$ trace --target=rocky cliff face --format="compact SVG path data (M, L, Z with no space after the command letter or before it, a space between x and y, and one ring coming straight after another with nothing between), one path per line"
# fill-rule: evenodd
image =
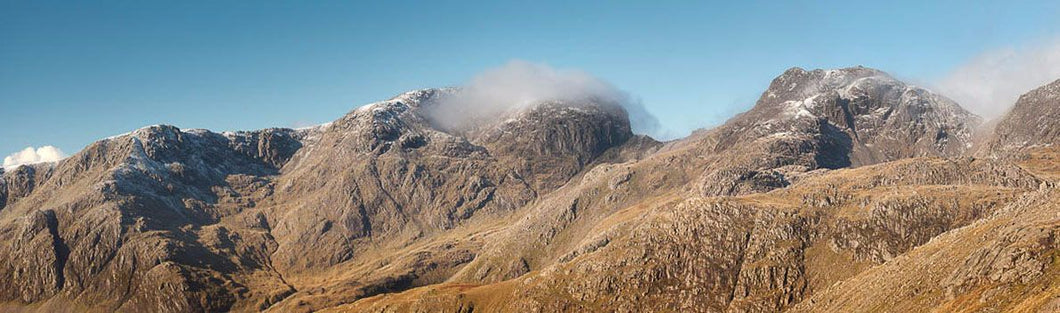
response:
M1021 96L1016 103L1005 116L1001 118L996 127L990 142L987 154L1011 151L1034 146L1046 146L1060 143L1060 126L1056 121L1060 120L1060 79L1031 91Z
M53 166L21 167L5 175L8 191L15 196L9 199L0 217L1 267L6 277L0 295L6 301L43 303L45 309L58 310L69 305L92 307L104 310L155 310L168 311L213 310L230 308L235 298L224 284L237 284L228 276L242 267L262 260L216 250L196 238L216 230L210 227L239 207L224 205L233 194L262 177L277 174L277 165L287 159L300 145L297 132L285 130L219 134L201 130L183 131L171 126L152 126L124 135L96 142L81 152Z
M702 154L717 155L719 160L704 169L698 188L702 195L731 195L761 192L787 186L801 173L818 169L833 169L868 165L914 157L928 156L955 157L970 151L973 146L972 133L981 122L980 118L966 111L950 100L926 90L897 81L881 71L860 67L839 69L806 71L800 68L789 69L775 79L750 111L740 114L718 128L696 134L683 141L681 145L699 145Z
M972 133L981 122L980 118L966 111L951 100L926 90L897 81L881 71L860 67L842 69L806 71L800 68L791 68L774 80L753 108L732 121L728 145L745 142L751 138L809 135L818 136L823 147L816 158L820 167L831 168L866 165L919 156L937 156L950 157L962 155L972 147Z
M154 126L100 141L60 163L20 167L3 173L0 185L0 307L46 311L380 311L700 311L707 312L848 311L856 308L970 310L1043 309L1060 306L1054 260L1060 151L1047 146L1056 120L1020 112L1047 112L1057 106L1050 86L1025 95L994 136L1018 144L1019 158L969 158L972 131L981 121L947 99L894 79L877 70L858 67L834 70L790 69L775 79L753 108L722 125L667 144L632 134L625 111L613 104L588 100L576 103L548 101L512 110L499 117L460 130L437 127L430 114L440 100L459 89L422 89L359 108L329 124L299 130L281 129L228 133ZM1034 122L1032 129L1003 126Z

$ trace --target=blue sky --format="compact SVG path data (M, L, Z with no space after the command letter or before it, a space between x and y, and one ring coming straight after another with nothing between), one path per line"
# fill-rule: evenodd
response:
M0 0L0 156L31 146L55 145L71 155L96 139L163 122L185 128L232 130L300 126L331 121L355 107L417 88L458 85L482 71L515 59L586 71L639 98L672 137L717 124L750 107L772 78L788 67L826 68L862 65L883 69L902 79L930 84L990 51L1054 40L1060 32L1060 1L996 1L973 4L969 1L728 1L552 2L445 1L360 3L290 2L253 3L184 1L175 3L127 1L80 3Z

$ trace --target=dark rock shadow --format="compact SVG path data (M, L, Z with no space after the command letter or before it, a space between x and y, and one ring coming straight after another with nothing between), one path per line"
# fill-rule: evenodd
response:
M818 121L819 132L815 139L818 150L814 157L816 163L819 168L835 169L848 167L852 164L850 156L853 148L853 141L849 134L827 121L822 119Z

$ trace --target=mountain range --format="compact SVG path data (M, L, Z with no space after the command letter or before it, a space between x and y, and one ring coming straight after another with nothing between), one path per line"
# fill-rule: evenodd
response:
M223 133L158 124L102 140L59 162L21 166L2 173L0 190L0 311L162 312L233 311L306 312L645 312L1060 312L1060 86L1060 79L1022 95L1007 114L990 124L949 99L867 67L826 70L789 69L774 79L751 109L714 128L698 130L686 138L663 142L633 133L626 110L609 100L543 101L457 128L437 122L430 112L460 89L449 88L416 90L358 108L330 123L302 129L279 128Z

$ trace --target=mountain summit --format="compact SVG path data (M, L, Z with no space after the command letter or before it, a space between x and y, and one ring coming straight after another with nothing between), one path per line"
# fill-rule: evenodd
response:
M951 101L930 91L903 83L878 70L861 67L807 71L800 68L792 68L775 78L753 107L716 128L698 132L678 145L688 145L715 160L704 166L699 188L704 195L727 195L765 191L786 186L803 173L818 169L833 169L864 166L907 158L928 156L951 157L962 155L973 147L972 133L982 120Z
M1000 119L996 128L990 147L994 150L1010 151L1011 150L1043 145L1051 145L1060 143L1060 122L1060 106L1056 105L1060 102L1060 79L1035 89L1021 96L1007 114Z
M959 156L972 147L972 133L982 122L981 118L966 111L953 101L925 89L903 83L878 70L862 67L842 68L844 69L807 71L800 68L792 68L775 78L751 111L741 116L741 123L752 124L758 134L782 134L801 121L826 121L828 129L841 131L834 140L850 141L849 164L855 166L865 165L918 156Z

